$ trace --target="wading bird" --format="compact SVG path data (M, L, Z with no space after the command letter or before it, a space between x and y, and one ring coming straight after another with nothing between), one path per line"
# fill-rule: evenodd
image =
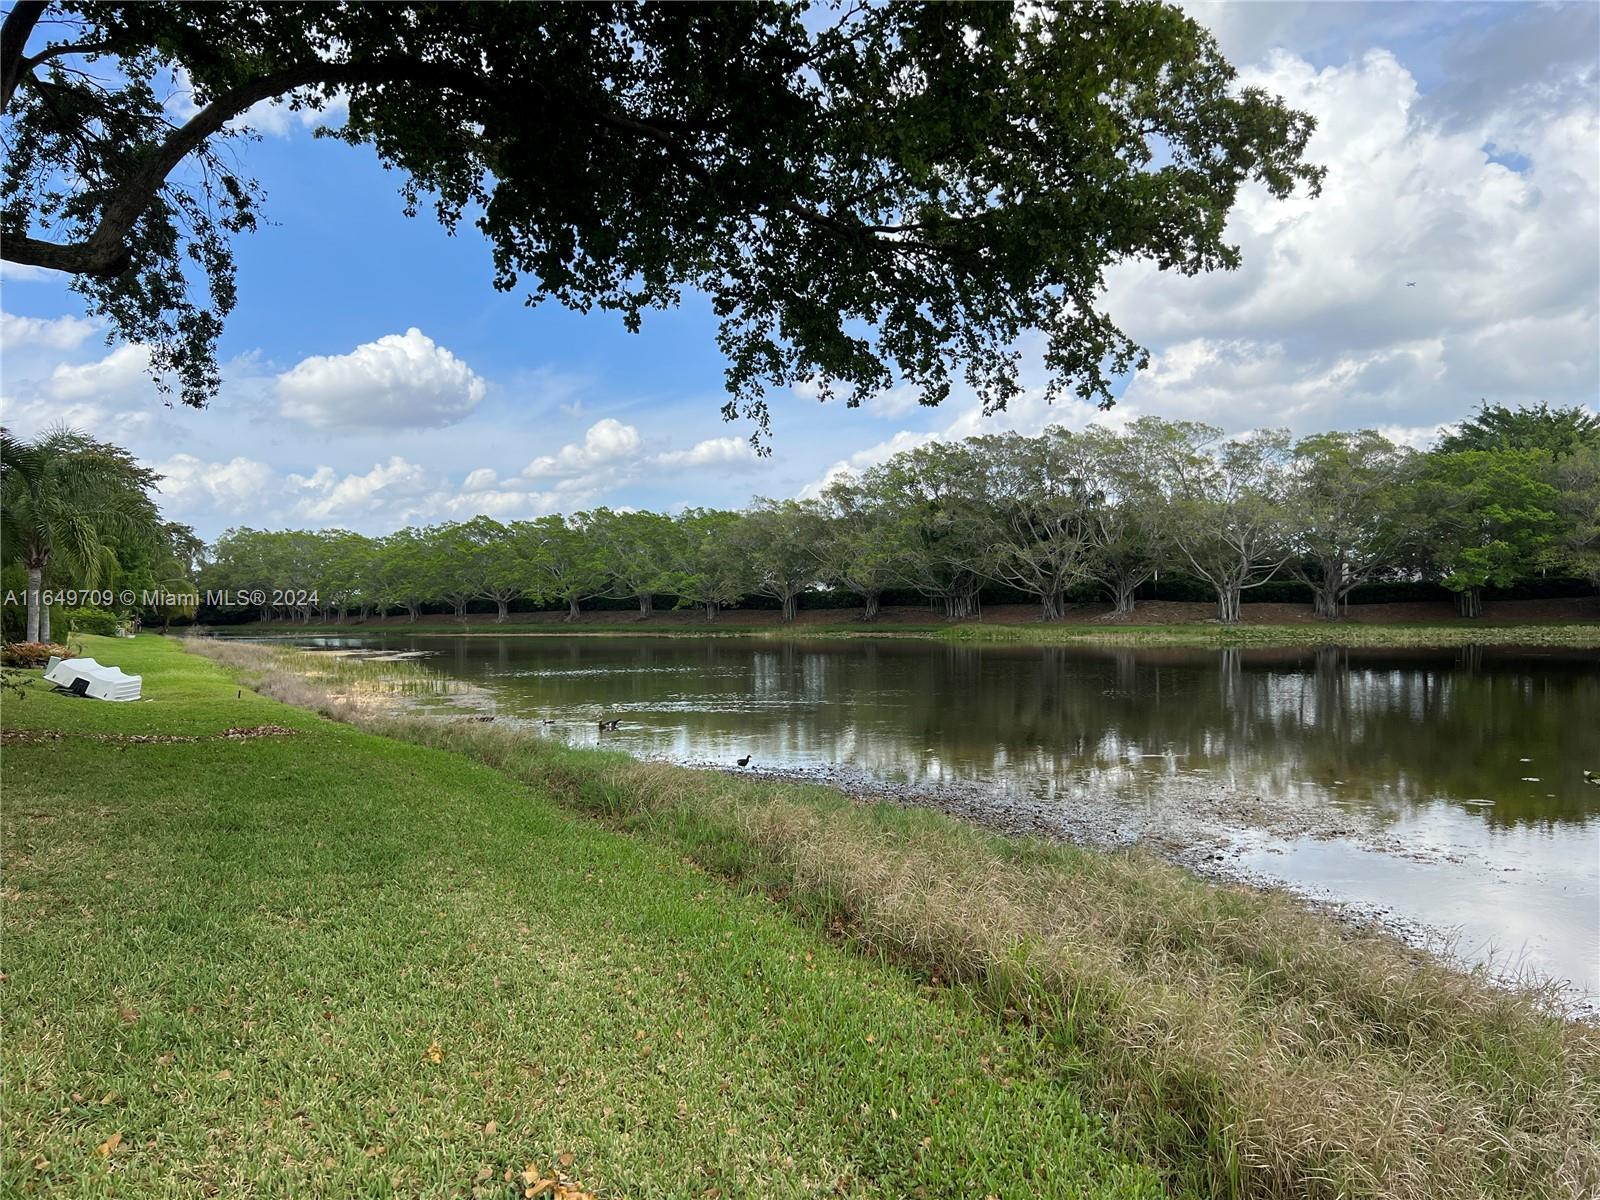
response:
M739 767L747 767L751 760L751 755L747 754L747 755L735 761Z

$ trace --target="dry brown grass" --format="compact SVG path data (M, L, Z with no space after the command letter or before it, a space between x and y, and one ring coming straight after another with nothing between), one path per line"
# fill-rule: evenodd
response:
M1175 1188L1196 1194L1265 1197L1575 1197L1600 1195L1600 1029L1566 1019L1545 990L1510 990L1427 959L1382 936L1354 931L1284 897L1208 884L1146 856L1102 853L994 836L936 814L859 805L828 789L741 779L561 747L540 736L497 725L386 715L339 698L296 674L281 652L260 646L205 641L200 651L249 674L266 693L397 738L454 750L506 771L589 813L680 848L709 869L772 894L863 948L957 987L1005 1017L1037 1023L1058 1055L1064 1082L1108 1110L1127 1143L1162 1166Z

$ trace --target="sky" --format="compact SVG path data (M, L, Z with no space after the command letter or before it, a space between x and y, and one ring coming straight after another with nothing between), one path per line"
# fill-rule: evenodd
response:
M241 146L245 169L266 188L268 225L236 241L240 298L221 343L224 388L206 410L165 405L146 376L141 348L108 343L57 275L6 265L0 279L0 421L23 437L62 422L125 446L162 473L162 509L209 538L232 526L345 528L373 534L483 513L505 520L600 506L666 509L813 494L829 479L932 439L1155 416L1208 421L1231 433L1271 425L1299 433L1372 427L1420 447L1479 403L1600 403L1600 4L1198 3L1184 6L1213 31L1242 76L1318 117L1308 156L1329 169L1321 198L1279 201L1247 188L1228 225L1244 256L1240 270L1186 279L1134 261L1110 269L1106 301L1114 320L1151 351L1151 367L1123 382L1109 414L1072 401L1045 404L1036 345L1023 344L1028 391L992 418L958 390L941 408L925 408L903 387L854 410L796 391L772 394L771 456L751 452L748 424L721 420L723 365L708 304L694 295L629 335L614 314L578 314L493 291L489 246L471 229L451 238L428 216L405 218L396 176L380 169L371 150L313 137L303 116L268 104L252 114L260 140Z

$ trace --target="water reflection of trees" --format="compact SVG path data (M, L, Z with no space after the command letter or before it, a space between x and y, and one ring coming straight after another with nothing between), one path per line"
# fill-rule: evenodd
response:
M958 776L1007 779L1032 790L1093 783L1135 789L1179 770L1199 771L1266 794L1297 792L1403 808L1418 802L1493 800L1471 811L1493 825L1575 821L1600 814L1600 794L1581 783L1582 767L1600 762L1600 655L1590 652L1534 652L1487 649L1366 651L1341 648L1213 651L1070 647L967 647L918 641L761 643L733 639L451 639L433 665L481 680L488 675L528 712L616 709L643 725L675 730L687 745L761 744L765 754L810 762L846 760L864 768L913 778Z

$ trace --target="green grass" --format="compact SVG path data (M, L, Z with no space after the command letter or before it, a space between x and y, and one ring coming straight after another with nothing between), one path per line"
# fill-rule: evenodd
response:
M900 964L986 1009L1003 1024L1022 1023L1042 1036L1064 1081L1111 1116L1117 1146L1158 1165L1173 1190L1206 1197L1485 1197L1590 1196L1600 1189L1600 1030L1566 1020L1541 989L1509 991L1414 954L1390 939L1338 925L1281 896L1213 886L1143 855L1103 854L1030 840L1001 838L923 810L856 804L836 792L633 761L625 756L577 749L508 725L399 716L342 697L371 695L361 665L276 648L212 639L193 644L280 696L409 741L452 750L524 780L538 791L781 902L803 925L826 928L864 955Z
M624 836L560 808L537 789L462 756L381 738L243 691L215 665L154 637L112 643L86 637L85 651L143 674L147 703L110 706L33 689L4 703L3 1112L2 1194L73 1196L321 1195L512 1196L503 1173L571 1153L570 1176L606 1196L1070 1196L1157 1196L1154 1174L1109 1146L1039 1031L990 1018L961 992L927 987L899 968L849 952L761 895L731 890L666 846ZM216 734L269 722L294 734L241 741ZM88 735L175 734L202 739L183 743L121 742ZM27 730L62 731L60 741L27 742Z

